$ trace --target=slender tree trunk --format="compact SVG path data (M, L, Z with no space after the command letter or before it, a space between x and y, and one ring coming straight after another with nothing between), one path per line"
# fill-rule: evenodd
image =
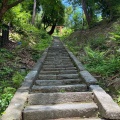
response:
M56 25L57 24L54 24L51 29L48 33L50 35L52 35L54 32Z
M32 23L34 26L35 22L36 10L36 0L34 0L33 12L32 19Z
M81 0L82 4L82 6L84 13L85 14L88 25L90 26L91 19L90 18L89 14L87 10L87 7L86 0Z

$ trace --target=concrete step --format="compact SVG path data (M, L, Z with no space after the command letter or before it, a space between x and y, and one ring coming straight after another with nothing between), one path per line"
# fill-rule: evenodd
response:
M83 83L82 79L67 79L63 80L37 80L35 81L35 85L43 86L47 86L56 85L56 86L63 85L69 85L73 84L71 85L75 84L79 84Z
M45 106L41 105L28 106L24 109L23 114L23 119L26 120L41 120L54 119L61 118L76 117L82 117L84 118L95 117L97 114L98 107L97 106L95 103L71 103L67 104L68 103L64 104L50 105L48 105Z
M67 92L83 92L87 91L87 86L84 84L77 84L73 85L68 85L54 86L39 86L33 85L32 90L32 92L40 92L47 93L60 92L62 93Z
M76 70L65 70L53 71L45 71L41 70L40 73L41 74L51 74L49 75L54 74L77 74L79 72Z
M55 80L68 79L79 79L79 75L77 74L65 74L53 75L49 75L39 74L39 75L38 79L41 80Z
M92 92L70 92L66 93L41 93L29 94L28 99L28 104L31 105L39 105L54 104L68 103L75 102L93 102Z

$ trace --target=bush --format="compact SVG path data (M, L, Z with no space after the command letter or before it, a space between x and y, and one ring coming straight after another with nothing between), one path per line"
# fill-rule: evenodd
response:
M6 87L5 89L4 87L4 92L0 97L0 107L1 105L0 110L0 115L4 114L3 113L4 110L5 112L5 110L9 104L9 103L11 100L16 90L15 88L10 87Z
M21 85L21 84L24 79L25 75L23 75L18 72L14 73L14 74L12 78L13 83L16 89L17 88Z
M88 45L86 48L85 46L86 59L86 63L90 65L88 66L96 66L98 63L99 65L103 64L104 60L104 56L105 52L103 52L93 51Z

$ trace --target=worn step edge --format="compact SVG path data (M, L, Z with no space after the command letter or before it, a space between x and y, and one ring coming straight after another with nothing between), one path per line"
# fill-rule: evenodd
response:
M76 67L65 67L63 68L42 68L42 70L76 70Z
M71 104L63 104L51 105L53 106L49 105L44 106L40 105L29 106L24 109L23 116L24 120L38 120L53 119L59 118L63 117L61 118L72 117L94 117L96 116L98 107L97 107L95 103L80 103L82 104L77 103L73 103Z
M93 102L93 99L92 92L69 92L67 93L41 93L29 94L28 99L28 104L31 105L38 105L53 104L67 103L72 102Z
M55 92L83 92L87 91L87 86L84 84L77 84L73 85L68 85L54 86L39 86L33 85L32 90L32 92L42 92L46 93Z
M114 102L110 95L109 95L98 85L91 85L90 87L94 94L94 99L97 104L98 104L99 110L102 116L103 117L108 119L119 120L120 120L120 108L117 104L117 103Z
M83 83L82 80L83 79L66 79L64 80L37 80L35 81L35 85L46 86L55 85L59 86L60 85L75 84L78 83L76 84L80 83L78 84Z
M43 68L65 68L68 67L66 68L74 67L74 65L43 65Z
M63 74L55 75L51 75L39 74L39 75L38 79L42 80L46 79L50 80L54 80L55 78L55 80L66 79L75 79L79 78L79 75L77 74Z
M66 63L63 62L59 63L44 63L45 68L46 66L57 67L61 67L59 66L64 67L62 66L68 67L72 67L70 66L74 67L73 63Z
M41 70L40 73L41 74L63 74L61 73L68 74L77 74L78 73L77 70L65 70L53 71L45 71Z

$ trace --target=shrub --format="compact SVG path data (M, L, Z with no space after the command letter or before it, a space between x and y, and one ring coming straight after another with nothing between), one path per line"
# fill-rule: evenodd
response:
M0 107L1 105L0 110L0 116L4 110L5 112L6 107L10 104L9 103L13 96L16 90L15 88L10 87L6 87L5 89L4 87L4 92L0 97Z
M18 72L14 73L14 74L12 78L13 83L16 89L17 88L21 85L21 84L24 79L24 76L26 75L22 75Z

